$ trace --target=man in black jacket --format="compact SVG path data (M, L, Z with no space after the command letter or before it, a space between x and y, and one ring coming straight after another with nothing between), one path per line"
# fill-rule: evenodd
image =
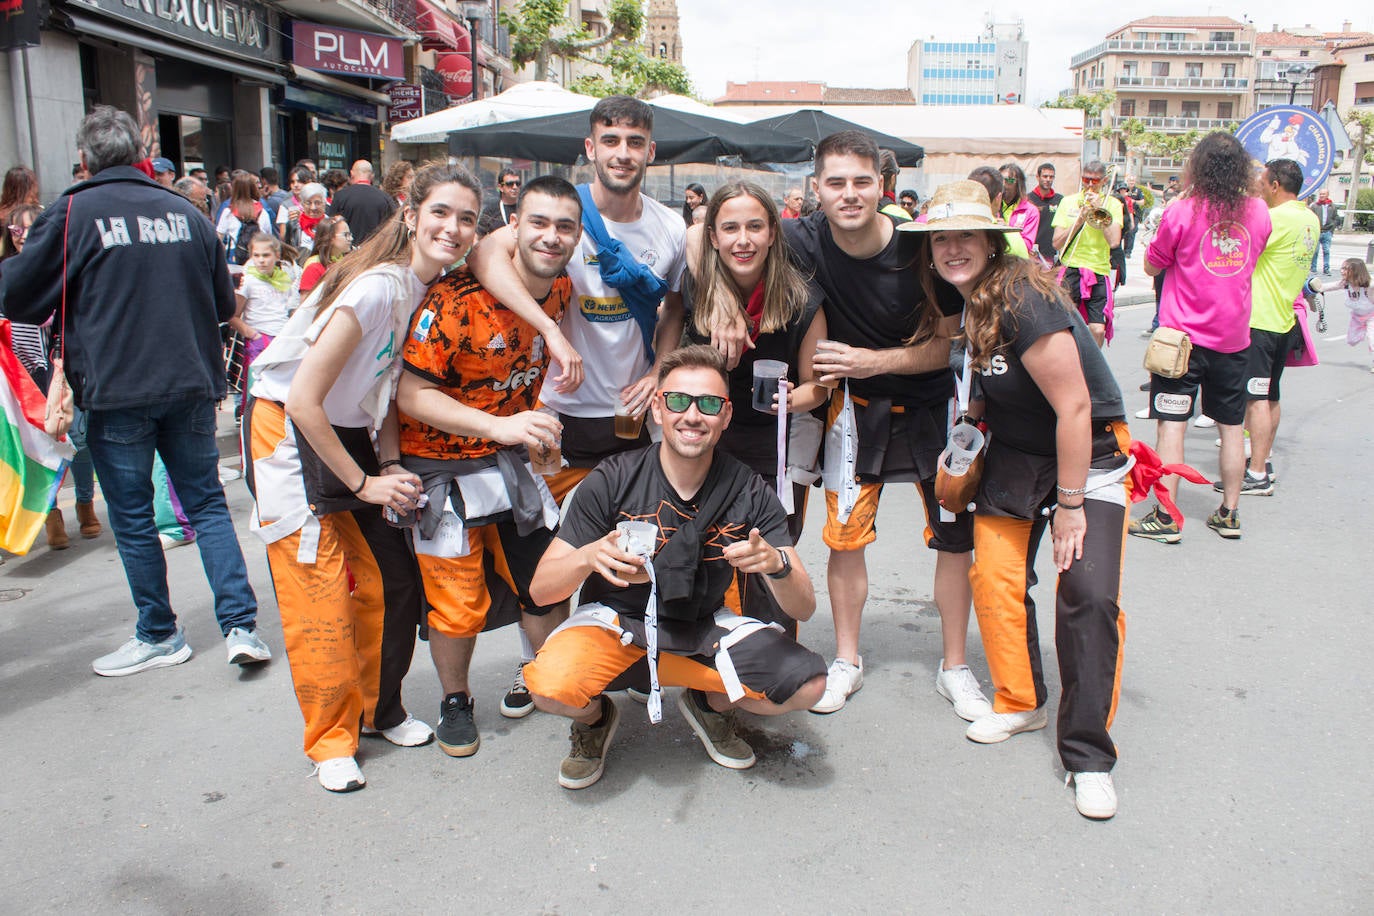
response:
M185 662L192 652L170 606L166 566L154 518L151 474L154 451L161 457L194 529L231 664L267 661L272 653L255 633L257 608L218 475L215 405L227 392L218 325L235 314L235 298L223 251L210 224L185 198L151 180L133 164L142 158L138 127L127 113L99 105L83 121L76 136L82 162L94 177L63 194L33 225L24 253L7 264L0 287L5 313L15 320L40 325L61 309L54 328L65 328L66 375L89 422L88 441L138 615L136 635L116 651L93 662L97 675L122 676Z
M350 183L342 188L335 194L328 211L331 216L343 216L353 234L355 246L360 245L391 217L397 206L396 201L372 183L374 172L372 164L367 160L359 160L354 163L350 172Z

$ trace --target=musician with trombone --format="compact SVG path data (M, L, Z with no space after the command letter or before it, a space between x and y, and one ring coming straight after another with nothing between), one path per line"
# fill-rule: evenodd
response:
M1112 312L1111 249L1120 244L1124 223L1124 213L1120 201L1110 194L1110 186L1105 180L1107 171L1100 160L1092 160L1083 167L1080 192L1064 198L1054 216L1054 248L1059 251L1060 280L1082 315L1099 347L1109 338Z

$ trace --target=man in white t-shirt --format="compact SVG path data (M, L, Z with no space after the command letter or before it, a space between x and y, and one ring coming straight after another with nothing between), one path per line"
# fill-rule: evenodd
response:
M585 140L586 156L596 170L589 193L607 233L625 246L626 253L651 270L667 287L654 325L641 327L621 291L603 280L594 233L586 230L567 269L574 286L574 304L560 324L570 344L584 359L585 381L576 391L545 384L540 401L558 411L563 427L562 451L570 466L546 481L559 502L605 457L649 443L642 427L637 438L618 438L614 429L618 404L628 416L643 419L656 386L656 362L678 345L683 328L683 308L679 288L685 265L685 227L680 215L641 193L643 178L656 150L652 139L653 110L644 102L621 95L602 99L590 114L590 136ZM515 240L507 227L492 232L473 251L467 260L480 283L506 305L529 296L510 265Z

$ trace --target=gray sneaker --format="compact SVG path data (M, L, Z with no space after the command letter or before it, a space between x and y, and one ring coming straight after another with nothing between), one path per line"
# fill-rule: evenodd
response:
M572 722L570 735L571 749L560 765L558 781L561 786L568 789L581 789L591 786L601 778L604 770L605 756L618 725L620 715L614 702L602 695L600 699L603 711L603 723L599 726L588 726L576 721Z
M264 662L273 658L269 648L254 631L236 627L231 629L225 639L229 664L241 665Z
M135 636L114 652L96 659L92 664L93 672L100 676L117 677L130 675L155 668L175 666L189 660L192 655L192 648L187 644L183 629L179 627L171 638L155 644L143 642Z
M723 713L712 710L707 706L705 693L688 688L678 696L678 707L712 760L723 767L742 770L754 766L756 758L752 749L736 732L736 715L733 709Z

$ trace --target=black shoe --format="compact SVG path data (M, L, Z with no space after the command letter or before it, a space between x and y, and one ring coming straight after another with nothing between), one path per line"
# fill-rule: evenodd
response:
M525 683L523 672L524 663L518 667L512 686L503 699L499 709L500 714L507 718L522 718L532 713L535 709L532 697Z
M462 692L446 695L441 705L441 718L435 729L437 742L442 750L450 756L461 757L471 756L477 752L480 744L480 738L474 720L475 701Z

